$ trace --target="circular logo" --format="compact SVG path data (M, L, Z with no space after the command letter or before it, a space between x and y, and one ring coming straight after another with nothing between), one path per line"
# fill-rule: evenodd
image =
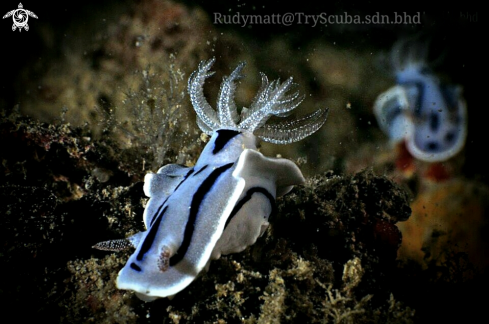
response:
M37 19L38 17L32 12L28 10L23 9L23 7L22 3L19 3L18 8L11 11L4 15L3 18L4 19L8 17L12 16L13 22L12 29L14 32L17 28L20 32L23 28L27 31L29 30L29 27L27 23L28 21L29 16Z

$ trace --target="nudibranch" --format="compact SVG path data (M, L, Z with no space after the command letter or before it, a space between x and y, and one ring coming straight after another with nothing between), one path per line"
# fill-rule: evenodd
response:
M211 137L194 166L189 167L173 164L164 166L155 173L145 175L144 192L150 198L144 211L143 218L146 231L137 233L125 240L115 240L98 243L94 248L117 251L131 245L136 249L118 275L117 288L134 291L141 300L150 301L160 297L173 296L189 285L212 260L226 254L240 252L254 243L268 227L268 219L273 210L276 197L288 193L293 186L304 182L304 178L299 168L291 160L266 157L257 150L258 138L271 143L286 144L301 140L318 130L326 121L328 109L320 109L300 119L272 124L265 123L272 116L285 117L304 100L298 91L289 93L295 85L291 77L281 84L278 80L270 83L263 73L261 87L249 108L243 108L238 115L234 98L237 82L242 76L243 62L222 82L217 102L217 111L212 108L204 96L203 89L204 81L214 73L209 71L215 59L200 62L198 69L189 77L188 92L197 116L197 123L200 129Z
M427 63L427 50L419 45L409 41L399 41L394 47L391 54L392 62L395 71L396 85L379 95L374 105L374 112L381 128L390 138L394 142L405 140L407 149L417 159L429 162L437 162L446 160L457 154L464 146L467 133L467 110L461 87L443 83L430 69Z

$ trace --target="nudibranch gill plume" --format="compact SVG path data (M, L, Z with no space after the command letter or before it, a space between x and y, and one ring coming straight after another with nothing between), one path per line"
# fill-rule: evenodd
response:
M117 288L134 291L139 298L146 301L175 295L190 284L211 260L226 254L241 252L256 241L268 227L268 219L274 208L276 197L288 193L293 186L304 182L304 178L298 166L288 159L266 157L257 151L258 139L277 144L285 144L298 141L317 131L326 121L328 109L320 109L300 119L272 124L265 124L271 116L284 117L291 113L303 100L298 91L290 93L292 88L296 86L291 78L282 83L278 81L269 82L265 75L261 74L262 84L250 107L242 109L239 115L234 100L236 81L243 77L241 72L245 64L241 63L221 84L217 102L217 111L212 108L204 96L203 87L205 80L214 73L209 71L215 59L200 62L198 69L189 77L188 88L191 102L197 114L197 123L201 130L211 137L194 166L189 167L173 164L164 166L155 173L145 175L144 192L150 198L143 214L143 219L146 230L126 239L102 242L95 245L97 249L117 251L132 245L136 249L119 273L117 280Z

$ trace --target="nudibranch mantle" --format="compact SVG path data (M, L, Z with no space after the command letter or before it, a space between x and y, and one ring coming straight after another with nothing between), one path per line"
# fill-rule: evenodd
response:
M427 54L425 49L419 44L407 41L401 41L394 45L391 56L397 84L377 97L374 107L374 112L381 128L390 138L394 143L405 139L407 148L412 155L417 159L429 162L435 162L447 160L457 154L464 146L467 133L467 110L460 86L448 85L444 83L429 69L426 58Z
M150 197L142 217L147 231L138 233L127 239L102 242L93 247L106 250L119 250L133 245L136 249L118 275L117 288L133 290L140 299L147 301L174 295L189 285L212 259L216 259L225 254L241 252L256 241L268 227L268 219L274 209L275 198L289 192L293 186L304 182L304 178L299 168L291 160L266 157L257 151L258 138L269 142L281 144L291 143L302 139L317 131L326 121L328 109L321 109L300 119L271 125L265 123L271 115L284 117L298 106L303 99L298 92L287 94L294 85L291 78L282 83L276 81L270 82L262 73L262 85L249 109L243 108L239 115L234 102L235 81L241 78L242 62L222 83L217 104L217 112L208 104L203 93L204 80L214 73L208 71L215 59L200 62L199 68L189 77L188 88L190 98L197 115L197 123L201 130L211 136L194 167L187 167L175 164L165 165L155 174L146 174L143 193Z

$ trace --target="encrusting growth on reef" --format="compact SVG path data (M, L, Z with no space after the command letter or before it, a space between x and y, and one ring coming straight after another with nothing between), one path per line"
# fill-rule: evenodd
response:
M105 132L112 132L130 141L129 147L139 147L152 155L147 158L153 161L147 168L156 169L168 161L166 155L174 144L185 139L185 135L189 133L191 129L188 122L188 112L184 107L183 103L186 92L186 85L183 72L176 66L175 57L170 54L167 70L162 73L154 72L151 66L141 72L141 82L137 90L131 89L127 90L125 99L118 106L104 109L100 106L97 107L99 112L103 117L102 122ZM125 120L119 120L113 113L114 108L124 112Z

